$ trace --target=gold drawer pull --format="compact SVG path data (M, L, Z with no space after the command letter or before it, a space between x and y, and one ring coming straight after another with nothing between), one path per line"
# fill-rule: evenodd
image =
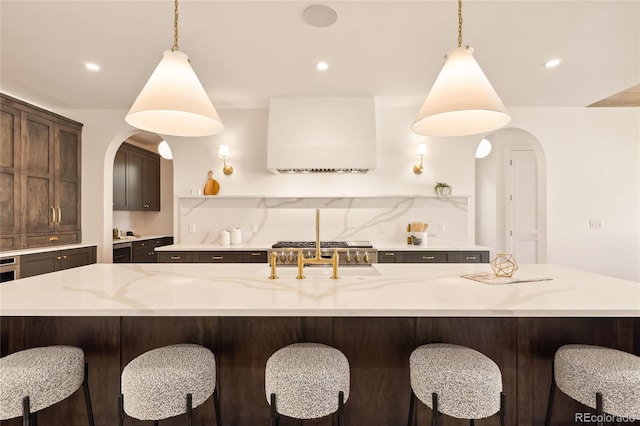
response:
M56 260L60 260L63 258L61 256L57 256L56 259Z
M59 237L57 236L53 236L49 237L49 241L51 242L60 240L59 239Z
M251 256L261 256L262 253L251 253Z
M213 255L212 260L220 260L224 259L224 256L214 256Z
M395 253L391 252L392 253L384 253L384 256L395 256Z
M170 256L170 260L180 260L181 258L181 256Z
M423 256L422 259L425 260L433 260L436 258L433 256Z
M466 260L475 260L478 258L475 256L468 256L467 255Z
M62 258L63 260L68 258L67 257L65 254L63 257L62 255Z

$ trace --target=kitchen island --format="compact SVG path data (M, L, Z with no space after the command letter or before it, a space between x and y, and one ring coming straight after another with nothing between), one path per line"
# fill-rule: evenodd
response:
M264 392L264 365L269 355L286 344L301 341L314 341L329 344L343 351L350 361L352 393L345 407L347 422L354 425L405 425L409 395L408 356L417 345L432 342L448 342L471 346L492 358L502 370L509 425L543 425L550 380L551 359L556 348L567 343L599 344L640 354L640 283L632 282L552 265L525 265L515 276L552 279L544 281L494 285L461 278L465 274L491 271L487 264L380 264L370 267L340 269L341 280L330 280L325 268L306 268L307 280L295 280L295 268L278 268L279 280L268 280L268 268L263 264L97 264L0 285L2 355L27 347L59 343L83 347L91 367L91 382L97 425L116 424L120 373L125 364L142 352L161 345L183 342L202 344L212 349L217 357L223 424L236 426L269 425L269 411ZM68 424L70 416L75 424L85 424L80 396L75 410L64 404L43 411L42 424ZM573 424L573 413L586 410L565 396L559 396L554 417L558 423ZM212 410L203 408L195 411L195 424L213 424ZM417 421L424 425L431 413L420 404ZM307 424L330 425L331 419L321 419ZM447 426L467 423L446 418Z

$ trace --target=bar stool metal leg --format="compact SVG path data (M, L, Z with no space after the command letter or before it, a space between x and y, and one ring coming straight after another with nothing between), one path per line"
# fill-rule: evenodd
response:
M274 426L278 426L279 422L279 414L277 413L276 406L276 396L273 392L270 396L271 417L271 425Z
M345 426L344 423L344 392L339 390L338 401L339 402L338 407L337 415L338 421L338 426Z
M89 426L95 426L94 418L92 410L92 406L88 382L88 365L89 364L85 363L84 368L84 377L83 386L85 402L87 413L89 424Z
M432 393L432 426L436 426L437 424L438 410L438 397L437 393Z
M38 418L38 416L37 412L34 412L30 414L30 426L37 426Z
M125 415L123 405L123 396L121 393L118 397L119 420L119 426L123 426L124 419Z
M23 426L30 426L30 404L29 397L27 396L23 398Z
M596 393L596 410L597 422L597 426L603 426L603 408L602 395L600 392Z
M153 424L154 426L158 426L159 425L159 421L158 420L154 420Z
M409 412L407 426L412 426L413 419L414 415L415 401L415 394L411 388L411 393L409 405Z
M217 385L215 389L214 387L213 397L214 407L216 422L216 426L222 426L221 419L220 408L220 404L218 395L217 390Z
M556 384L554 374L554 367L552 364L551 373L551 384L548 403L545 424L545 426L550 426L555 396L556 390Z
M475 419L470 419L470 426L475 426Z
M501 392L500 397L500 418L501 426L506 426L506 394L503 392Z
M193 421L192 420L192 394L188 393L186 397L186 402L187 406L186 408L187 426L192 426Z

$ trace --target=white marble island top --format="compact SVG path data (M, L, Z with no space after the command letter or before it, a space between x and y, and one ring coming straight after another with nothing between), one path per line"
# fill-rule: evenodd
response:
M333 316L388 317L407 316L564 317L640 317L640 283L623 280L553 265L524 265L518 273L553 277L550 281L496 285L490 285L462 278L462 274L491 271L489 264L378 264L370 268L342 268L340 280L328 279L329 268L307 268L308 279L295 280L296 267L278 268L279 280L267 280L268 267L264 264L95 264L9 282L0 285L0 314L4 316Z

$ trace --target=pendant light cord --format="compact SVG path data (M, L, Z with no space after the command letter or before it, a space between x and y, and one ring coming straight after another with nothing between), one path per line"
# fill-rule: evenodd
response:
M174 42L173 46L171 50L172 52L175 51L179 50L178 43L178 0L174 0Z
M458 47L462 47L462 25L463 21L462 14L462 0L458 0ZM177 33L177 28L176 30L176 35ZM177 15L177 10L176 13Z

